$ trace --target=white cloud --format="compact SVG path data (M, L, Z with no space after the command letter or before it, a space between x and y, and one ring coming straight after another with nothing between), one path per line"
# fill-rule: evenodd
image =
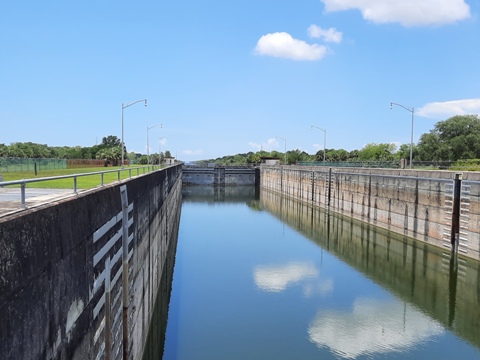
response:
M203 152L204 151L200 149L198 150L185 150L184 149L183 154L188 155L201 155Z
M255 53L259 55L269 56L297 60L304 60L311 61L320 60L326 56L327 52L327 47L316 44L309 44L304 41L293 38L291 35L285 32L277 32L264 35L259 39L255 48Z
M320 38L327 42L339 43L342 41L343 33L338 31L334 28L324 29L316 25L311 25L308 29L308 35L313 38Z
M417 114L424 117L442 119L457 115L480 114L480 98L475 99L468 99L451 101L441 102L435 102L429 103L420 108L417 112Z
M274 138L270 138L265 142L260 144L253 142L249 142L248 145L255 149L259 150L270 151L279 146L278 141Z
M248 145L255 149L259 150L263 149L263 144L258 144L254 142L249 142Z
M321 0L325 5L325 10L328 12L349 10L356 9L362 12L363 18L376 24L389 23L399 23L406 27L433 25L442 25L456 22L470 17L470 9L468 4L463 0L396 0L392 1L382 0Z

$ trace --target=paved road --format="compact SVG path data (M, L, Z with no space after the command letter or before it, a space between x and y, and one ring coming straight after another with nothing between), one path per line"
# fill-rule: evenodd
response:
M73 189L32 189L26 188L25 191L27 208L29 208L50 202L63 197L73 195ZM0 187L0 217L10 214L18 212L23 210L21 206L21 192L20 188L4 188Z

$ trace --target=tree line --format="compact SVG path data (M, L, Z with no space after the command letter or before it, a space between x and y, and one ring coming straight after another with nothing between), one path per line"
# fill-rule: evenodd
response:
M463 163L470 162L476 164L480 163L480 119L478 115L459 115L436 123L431 131L421 135L418 144L412 144L412 157L414 162L454 162L463 161ZM314 154L309 154L298 149L286 151L286 159L288 164L293 164L299 162L319 162L324 161L328 162L353 161L396 161L402 159L410 159L410 144L403 144L398 147L392 143L369 143L359 150L348 151L344 149L330 149L320 150ZM270 152L265 151L251 152L222 157L204 161L222 164L239 164L258 163L262 157L278 158L283 164L285 154L275 150Z
M427 161L453 161L480 159L480 119L478 115L458 115L437 123L431 131L421 135L418 144L413 144L412 153L414 162ZM121 140L116 136L110 135L103 138L101 143L90 147L70 146L55 147L29 142L22 143L18 142L8 145L0 144L0 157L33 158L88 159L102 159L116 164L121 157ZM287 163L323 161L329 162L350 161L392 161L410 158L410 144L403 144L398 147L391 143L369 143L359 150L348 151L344 149L332 149L320 150L314 154L309 154L298 149L287 151L286 156ZM270 152L262 151L231 155L204 161L226 164L235 164L258 163L262 157L271 157L278 158L284 163L285 154L275 150ZM123 148L127 159L143 164L148 162L147 156L139 153L128 152ZM171 156L170 151L164 153L152 154L150 160L155 163Z
M41 158L76 159L97 159L104 160L113 164L116 166L121 158L122 150L121 146L122 142L117 136L110 135L102 138L102 143L89 147L83 147L79 146L71 147L65 146L57 147L29 142L16 142L9 145L0 143L0 157L21 158L32 158L36 159ZM133 152L127 152L124 147L125 158L141 164L147 164L148 160L146 155ZM171 157L170 151L166 151L159 154L157 153L151 155L150 162L157 163L165 157Z

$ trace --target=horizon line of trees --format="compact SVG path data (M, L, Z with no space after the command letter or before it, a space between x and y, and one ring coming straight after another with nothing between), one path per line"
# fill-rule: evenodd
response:
M452 162L460 160L480 159L480 119L478 115L457 115L446 120L437 122L431 131L421 135L418 144L414 144L412 153L414 161L448 161ZM101 159L116 164L121 157L121 140L116 136L110 135L103 138L101 143L90 147L69 146L56 147L28 142L23 143L18 142L8 145L0 144L0 157L31 158L89 159ZM403 144L398 147L392 143L369 143L361 149L350 151L342 149L325 149L325 158L323 149L318 151L314 154L309 154L298 149L287 151L287 163L322 161L334 162L343 161L392 161L410 158L410 144ZM277 157L284 163L285 153L274 150L270 152L261 151L225 156L216 159L204 160L209 162L242 164L243 163L258 163L261 157ZM125 158L141 164L147 164L148 160L145 154L129 152L124 148ZM151 160L155 163L171 155L168 150L163 153L151 154Z
M97 159L104 160L115 165L119 163L122 154L121 141L117 136L111 135L103 138L100 144L89 147L74 146L74 147L63 146L57 147L30 142L16 142L9 145L0 143L0 157L17 158L32 158L36 159L41 158L74 159ZM133 152L128 152L124 146L124 153L125 159L132 160L143 165L148 163L147 155ZM161 161L166 157L170 157L171 153L167 150L166 152L150 154L150 161L154 163Z
M412 157L414 162L454 162L462 160L480 159L480 116L475 115L458 115L436 123L433 129L428 133L422 134L418 143L412 145ZM292 164L298 162L322 162L325 158L325 162L354 161L394 161L404 159L410 160L410 144L403 144L398 147L392 143L369 143L361 149L350 151L342 149L325 149L325 157L323 148L312 155L298 149L286 151L287 164ZM279 158L283 164L286 154L275 150L270 152L264 151L250 152L241 154L231 155L204 161L225 164L236 164L259 163L261 157L268 157Z

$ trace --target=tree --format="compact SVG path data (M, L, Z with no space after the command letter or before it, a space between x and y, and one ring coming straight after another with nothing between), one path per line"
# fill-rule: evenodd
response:
M349 152L348 158L349 160L353 160L354 161L358 159L359 155L359 150L353 150Z
M259 163L261 159L260 155L257 153L249 152L247 155L247 160L246 158L247 163Z
M308 154L304 151L302 151L298 149L294 150L291 150L287 151L287 163L294 164L301 161L307 161L308 159Z
M102 149L96 154L97 159L101 159L106 161L106 166L110 163L115 166L119 165L118 164L118 161L121 157L121 147L111 147L113 148L108 148Z
M395 158L398 159L409 159L410 157L410 145L408 144L401 144L399 148L395 154Z
M138 163L144 165L148 163L148 159L146 155L143 155L137 158Z
M434 129L420 137L418 148L419 159L426 161L436 160L443 161L454 161L462 159L467 159L480 158L480 118L476 115L457 115L443 121L436 123Z
M117 136L111 135L102 138L102 141L101 146L104 148L120 147L121 149L121 138L120 140Z
M346 150L342 149L337 149L339 150L331 149L333 150L329 150L326 154L326 159L329 161L333 161L337 162L338 161L345 161L348 159L349 155L349 154Z
M323 161L324 159L324 151L323 149L318 151L317 151L315 155L315 160L313 161ZM327 160L326 150L325 153L325 159Z
M377 144L373 143L369 143L362 148L359 152L359 157L358 155L359 160L368 161L387 161L395 159L393 153L395 151L396 147L393 143L383 143Z

